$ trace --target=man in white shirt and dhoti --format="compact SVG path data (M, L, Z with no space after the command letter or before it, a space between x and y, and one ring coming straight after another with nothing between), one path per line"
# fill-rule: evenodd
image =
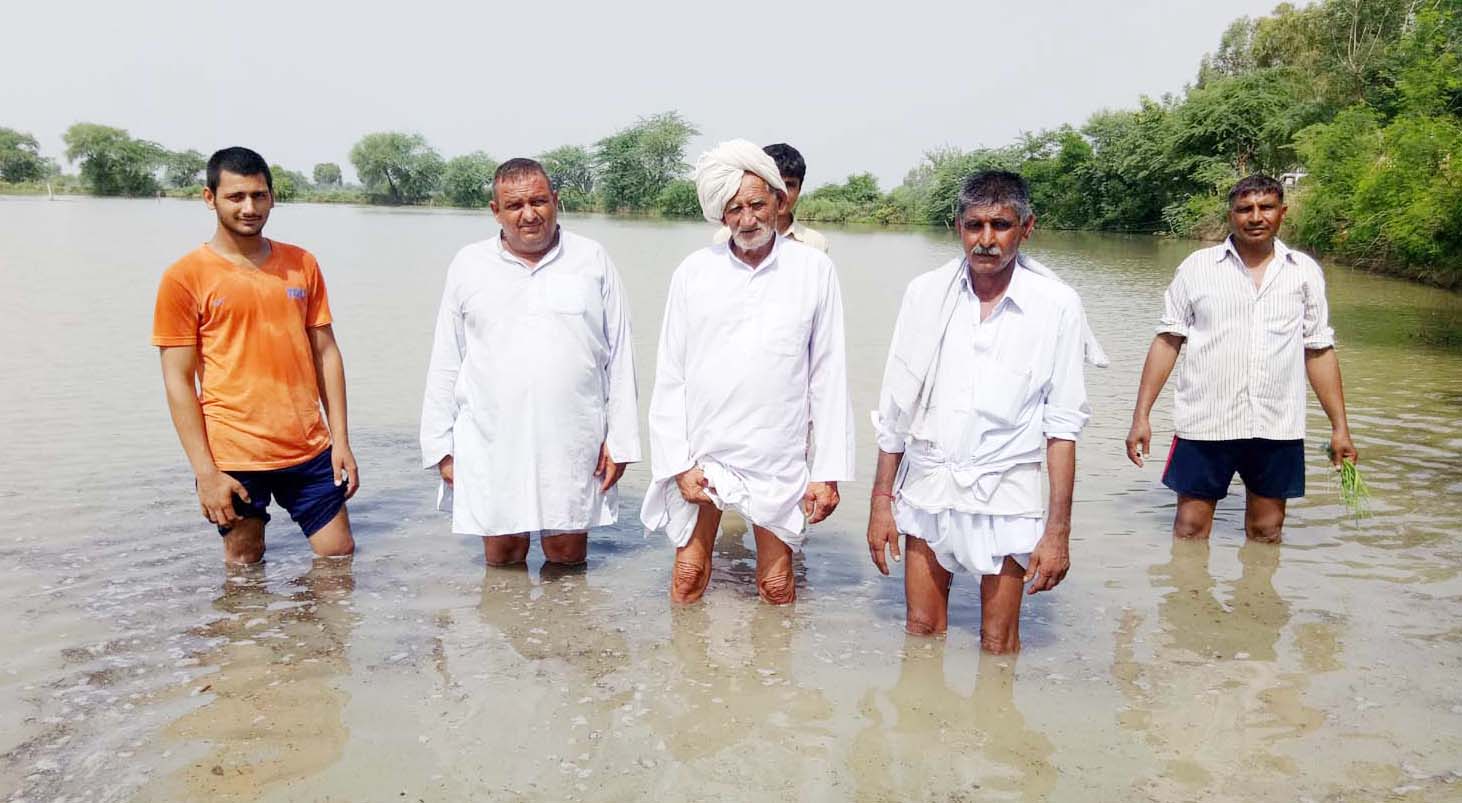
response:
M887 555L905 561L906 624L910 633L934 635L947 631L948 597L954 574L981 575L981 644L991 653L1019 650L1019 612L1026 583L1031 594L1054 588L1067 575L1076 442L1090 415L1084 380L1083 358L1103 366L1107 360L1089 333L1078 294L1019 248L1034 226L1027 185L1018 174L988 170L966 178L959 195L956 220L965 255L911 281L899 312L874 422L880 447L867 536L873 564L888 575ZM1049 480L1049 497L1042 499L1042 463ZM901 532L907 537L902 557L898 543Z
M750 142L733 139L700 156L694 175L704 217L730 227L730 242L700 249L683 260L670 279L649 418L653 478L640 515L647 530L664 530L676 549L670 595L674 603L700 600L709 581L714 541L724 509L736 509L751 525L757 545L757 581L760 598L775 605L795 601L792 557L805 538L805 526L825 519L839 504L837 483L853 477L853 431L848 397L841 294L834 264L823 252L778 234L775 225L787 195L774 160Z
M440 501L451 509L453 534L482 536L486 562L494 566L523 563L533 534L539 534L546 562L574 565L586 561L588 528L615 523L618 505L616 484L626 464L640 459L636 393L629 308L618 272L600 244L559 228L556 217L558 198L543 167L531 159L511 159L498 168L493 180L491 209L502 229L498 236L463 247L449 267L437 321L423 405L420 436L424 467L437 469L442 479Z

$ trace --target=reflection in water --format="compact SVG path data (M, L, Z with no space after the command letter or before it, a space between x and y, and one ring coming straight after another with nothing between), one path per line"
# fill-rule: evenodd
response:
M1278 646L1291 619L1291 605L1277 593L1274 583L1282 546L1246 541L1237 553L1243 569L1224 595L1209 570L1211 546L1207 540L1173 540L1169 562L1150 569L1154 587L1169 589L1158 604L1159 631L1151 656L1143 658L1142 615L1130 608L1122 612L1115 637L1113 675L1128 704L1117 713L1120 727L1139 733L1161 762L1159 777L1139 779L1136 783L1158 799L1182 799L1218 778L1252 778L1254 767L1291 776L1299 771L1293 759L1276 749L1280 743L1305 735L1323 725L1323 714L1303 701L1311 682L1310 673L1332 669L1338 644L1333 623L1321 621L1297 628L1294 637L1305 672L1282 671Z
M794 637L802 626L793 606L769 606L754 599L730 601L723 597L710 602L674 608L671 612L672 679L664 695L655 701L650 725L663 736L672 756L682 761L694 761L736 746L755 753L777 753L785 761L785 745L796 744L804 761L817 751L813 736L826 736L823 724L832 712L822 691L800 684L792 662ZM708 765L709 770L729 782L746 767Z
M270 590L264 564L228 568L226 581L212 606L224 616L200 628L195 635L221 643L199 657L204 665L217 666L217 671L192 683L194 693L212 698L175 722L168 733L180 742L206 745L207 753L194 759L182 771L144 791L142 797L226 800L256 798L266 787L311 775L339 759L348 736L341 719L346 697L334 687L333 678L349 674L348 645L358 617L350 608L354 583L351 558L314 558L311 570L290 582L287 595Z
M1051 761L1055 748L1044 735L1030 728L1014 701L1016 656L999 656L980 652L974 691L968 699L950 686L945 673L945 640L907 636L898 679L891 691L867 691L860 704L861 714L871 723L854 739L852 764L857 775L857 797L859 801L958 799L973 795L981 799L1045 800L1054 791L1058 775Z
M604 624L596 614L612 610L612 599L608 592L592 584L591 575L584 566L566 567L545 562L536 585L525 566L488 568L485 573L478 612L483 622L495 628L518 655L529 661L560 660L579 672L591 684L624 667L628 660L627 645L622 630Z
M1170 562L1150 569L1154 587L1171 587L1158 604L1158 612L1169 647L1193 653L1206 659L1253 658L1257 660L1274 660L1281 631L1290 619L1290 605L1275 591L1273 579L1279 565L1280 549L1278 545L1246 541L1238 551L1243 573L1233 585L1228 605L1215 595L1216 583L1209 569L1210 543L1206 540L1173 539Z

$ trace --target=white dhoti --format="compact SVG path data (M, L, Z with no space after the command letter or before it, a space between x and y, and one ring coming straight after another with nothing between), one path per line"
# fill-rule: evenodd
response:
M793 549L799 549L805 539L805 517L800 505L806 485L805 472L801 478L779 478L739 472L713 461L703 461L700 466L709 484L706 493L718 510L735 509L751 524L769 530ZM701 507L686 501L681 494L677 483L671 478L653 483L642 506L642 521L649 530L664 530L676 548L688 545Z
M969 573L982 575L999 574L1005 557L1011 557L1024 568L1028 566L1031 553L1043 534L1044 520L1038 517L977 514L951 510L930 512L902 502L894 505L895 522L899 532L920 538L928 544L943 568L954 574Z

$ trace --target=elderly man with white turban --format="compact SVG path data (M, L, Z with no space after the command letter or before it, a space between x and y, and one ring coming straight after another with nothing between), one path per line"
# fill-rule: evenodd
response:
M699 199L706 220L725 224L733 233L729 242L700 249L683 260L672 276L658 350L656 375L649 416L653 480L640 513L648 530L664 530L677 549L670 591L672 602L693 603L703 595L710 577L713 546L723 510L735 507L752 525L757 547L757 585L762 600L781 605L795 601L792 555L805 539L805 526L825 519L838 505L837 482L853 479L853 426L847 387L842 304L834 263L819 250L778 235L774 224L787 199L775 161L749 141L731 140L702 155L694 171Z

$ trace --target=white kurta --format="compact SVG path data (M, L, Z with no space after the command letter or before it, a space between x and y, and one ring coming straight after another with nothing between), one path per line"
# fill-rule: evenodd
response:
M980 321L980 302L965 278L933 367L929 406L916 415L907 441L886 430L875 416L881 451L904 454L895 484L894 516L900 531L927 541L946 570L996 574L1006 554L1018 558L1031 551L1041 536L1045 502L1042 497L1040 472L1048 437L1075 441L1091 415L1084 383L1083 354L1084 315L1076 291L1059 282L1018 267L1005 294L985 321ZM911 285L900 311L897 328L938 315L938 309L921 308L917 298L932 306L941 300L937 294L919 292ZM917 277L914 283L943 281L943 270Z
M805 521L800 504L809 481L845 481L853 479L853 425L848 394L841 294L833 261L816 249L778 236L771 254L755 270L736 258L727 245L713 245L689 255L672 275L658 350L656 375L649 416L653 479L640 515L648 530L664 529L677 547L687 544L699 509L681 497L674 477L697 465L705 471L718 507L733 507L795 548L803 542Z
M424 467L435 467L445 455L453 455L452 533L477 535L575 531L616 522L617 489L602 495L594 472L603 443L616 463L640 460L636 394L629 311L620 277L604 249L596 242L560 229L558 243L533 267L506 251L499 237L465 246L450 264L438 316L423 405L420 435Z

